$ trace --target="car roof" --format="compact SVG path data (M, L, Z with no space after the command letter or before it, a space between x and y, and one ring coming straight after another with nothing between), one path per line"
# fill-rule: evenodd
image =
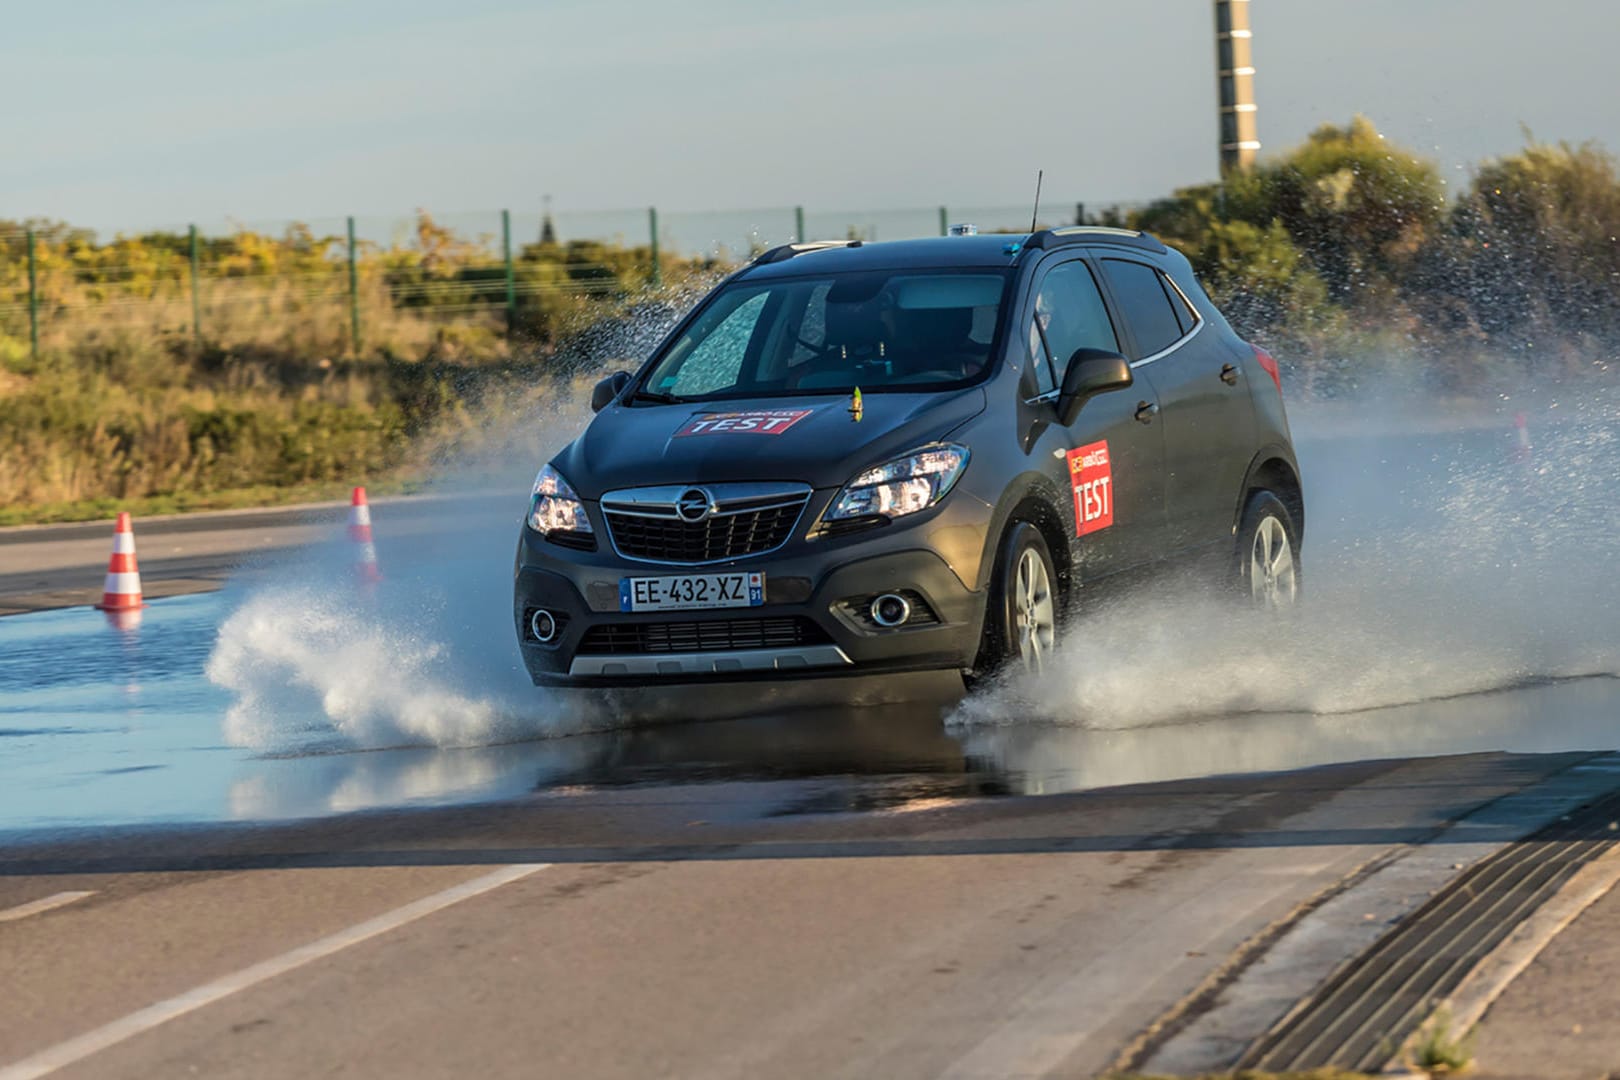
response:
M1153 253L1165 253L1166 247L1150 235L1136 231L1097 226L1074 226L1028 233L993 233L879 242L848 241L782 245L762 253L737 276L745 280L762 280L819 274L919 268L1004 268L1012 265L1024 251L1090 243L1108 243L1140 248Z

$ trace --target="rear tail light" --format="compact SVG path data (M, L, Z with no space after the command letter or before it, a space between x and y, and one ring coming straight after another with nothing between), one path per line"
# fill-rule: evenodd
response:
M1281 383L1279 366L1275 358L1264 349L1256 345L1251 345L1258 363L1272 379L1281 395Z

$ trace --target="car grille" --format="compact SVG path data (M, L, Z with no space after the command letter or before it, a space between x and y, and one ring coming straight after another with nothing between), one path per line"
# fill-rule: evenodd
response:
M618 500L613 494L603 498L603 516L620 555L650 562L685 563L722 562L775 550L790 539L810 497L810 488L802 486L768 492L753 491L727 498L726 486L714 486L712 511L702 521L686 521L681 519L672 496L668 503L660 499L637 499L638 492L621 492ZM653 489L660 496L665 489Z
M596 543L595 538L592 534L584 532L555 530L545 534L545 539L549 542L563 547L581 551L596 551Z
M832 640L816 623L804 616L696 621L619 623L597 625L587 631L577 652L582 655L628 655L715 652L796 647L827 644Z

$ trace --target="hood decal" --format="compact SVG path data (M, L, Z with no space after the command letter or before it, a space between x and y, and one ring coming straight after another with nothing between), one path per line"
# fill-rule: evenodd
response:
M817 488L839 488L861 468L947 436L985 408L987 399L981 387L954 393L873 393L863 386L863 419L855 424L848 411L852 389L788 399L770 398L609 407L596 415L585 433L559 454L554 463L581 497L589 501L618 488L771 480L808 483Z
M694 414L674 432L674 438L726 434L779 435L813 413L813 409L764 409Z
M853 422L860 422L864 414L863 398L860 388L855 387L848 410Z

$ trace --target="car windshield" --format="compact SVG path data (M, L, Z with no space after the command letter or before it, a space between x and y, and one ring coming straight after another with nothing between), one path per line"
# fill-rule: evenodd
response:
M988 369L1008 275L1005 271L976 269L972 271L876 271L727 285L656 362L643 385L643 393L688 398L721 399L792 394L952 389L978 381Z

